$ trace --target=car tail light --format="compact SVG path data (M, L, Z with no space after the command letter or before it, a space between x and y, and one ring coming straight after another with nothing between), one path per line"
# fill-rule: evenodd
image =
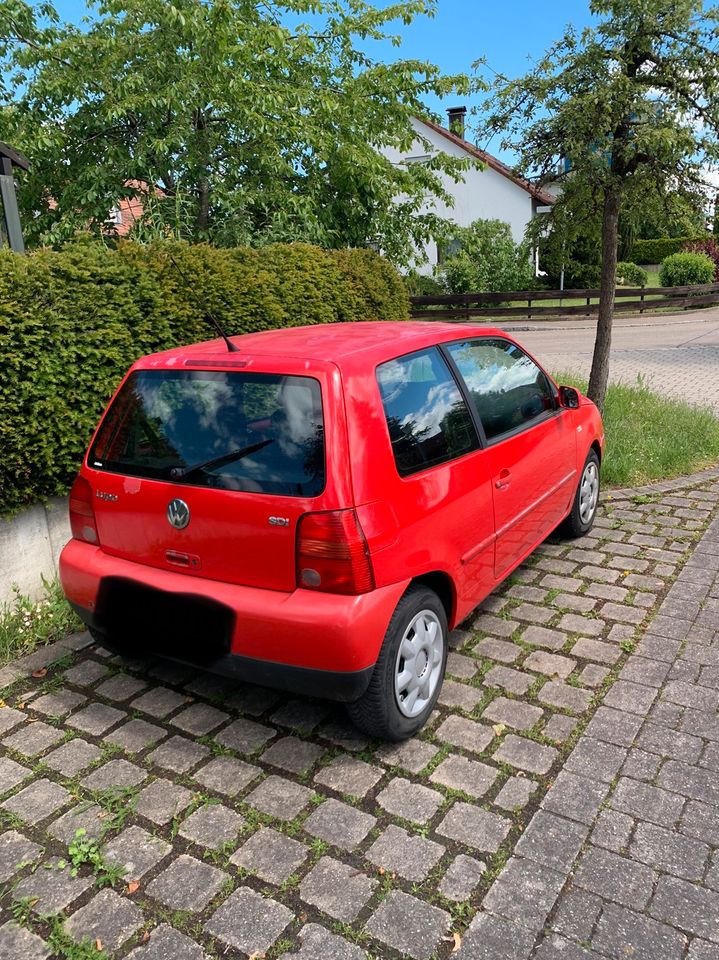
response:
M367 543L354 509L305 514L298 525L297 548L297 587L333 593L348 594L360 594L374 589L374 578Z
M69 514L71 530L73 538L93 544L99 544L99 540L93 504L93 493L89 482L82 476L78 475L71 489L69 500Z

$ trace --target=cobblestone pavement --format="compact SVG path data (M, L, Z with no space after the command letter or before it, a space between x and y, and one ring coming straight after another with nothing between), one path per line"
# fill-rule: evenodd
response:
M605 501L593 534L573 543L547 542L452 640L454 646L439 708L423 734L401 746L367 742L333 706L234 683L163 661L127 662L105 654L82 633L0 671L4 700L0 721L0 957L17 959L130 957L134 960L200 960L204 957L295 957L299 960L358 960L362 957L479 960L608 958L718 960L719 948L719 467L691 480L615 494Z

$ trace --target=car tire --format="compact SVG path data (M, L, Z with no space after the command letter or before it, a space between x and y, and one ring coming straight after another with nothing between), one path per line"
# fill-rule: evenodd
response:
M418 732L427 721L436 703L445 673L448 648L448 629L446 613L437 593L426 587L418 584L410 586L400 600L389 623L368 688L358 701L346 705L350 718L359 729L374 738L401 742Z
M599 459L594 449L590 449L584 464L578 485L576 489L571 511L559 528L560 535L569 538L578 538L585 535L593 526L599 502L600 480Z

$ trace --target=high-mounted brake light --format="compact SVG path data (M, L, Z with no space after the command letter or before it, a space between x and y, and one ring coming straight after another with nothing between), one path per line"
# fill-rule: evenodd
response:
M374 589L374 578L367 543L354 509L341 510L306 514L299 521L297 539L297 586L318 591L343 594L361 594Z
M96 545L100 544L94 510L92 489L89 482L79 474L73 484L69 498L69 514L71 530L73 538Z

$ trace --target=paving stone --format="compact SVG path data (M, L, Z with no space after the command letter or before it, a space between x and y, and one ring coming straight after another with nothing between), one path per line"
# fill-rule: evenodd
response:
M614 623L607 634L605 639L611 643L620 645L626 641L630 642L634 642L637 632L636 626L619 623Z
M471 657L453 652L449 652L447 659L447 671L448 675L463 679L471 679L476 674L478 667L478 662Z
M318 924L306 924L299 933L301 944L299 951L283 955L289 960L329 960L367 960L367 954L359 947L350 943L341 936L333 934Z
M43 778L32 783L3 802L0 807L14 814L30 825L35 825L57 811L70 800L70 793L63 787Z
M719 942L719 926L716 921L719 914L719 894L678 878L666 876L660 876L653 901L650 906L650 913L659 920L715 943Z
M305 787L277 776L270 776L261 783L245 798L247 803L264 813L285 820L291 820L309 803L312 796L312 791Z
M78 736L62 745L43 758L43 763L67 777L72 778L98 760L102 755L100 748L83 740Z
M686 960L719 960L719 946L697 938L692 941Z
M643 910L649 902L658 875L652 869L611 852L597 847L590 847L583 856L575 872L574 881L577 885L597 894L607 900L611 900L636 909Z
M367 859L376 865L398 874L405 879L412 881L423 881L445 853L445 848L438 843L410 833L395 825L390 824L368 849L365 855Z
M601 810L597 818L591 836L591 841L595 846L599 846L617 853L625 853L634 824L632 818L627 815L614 810Z
M207 960L205 953L195 941L166 924L161 924L153 930L147 943L135 948L128 956L128 960Z
M274 742L262 755L261 759L265 762L285 770L298 774L304 774L308 772L325 752L324 748L297 737L286 737Z
M562 742L569 738L576 727L578 721L572 718L558 714L554 714L545 725L543 731L543 735L547 738L555 742Z
M174 910L182 910L196 912L202 911L224 885L228 875L220 870L191 856L184 854L179 856L149 884L146 891L149 896Z
M18 925L11 920L0 927L0 956L25 960L45 960L50 954L50 949L47 943L39 936Z
M32 909L38 915L52 915L64 910L84 893L92 884L92 877L72 877L70 865L61 866L62 861L55 858L42 864L31 874L20 882L13 891L13 897L18 900L27 898L33 900Z
M700 738L676 731L654 723L646 723L637 742L646 750L658 754L664 758L671 758L691 763L696 763L701 755L704 744Z
M566 875L550 869L543 865L514 855L503 869L483 900L483 908L499 915L519 925L539 933L543 928L549 914L566 879Z
M303 864L309 851L308 847L302 843L266 827L261 827L230 857L230 862L255 874L263 880L280 885Z
M303 734L309 734L328 716L329 710L328 704L324 702L315 702L304 700L287 700L273 713L271 718L273 722L290 728L296 732Z
M656 698L657 691L651 687L624 680L617 680L604 697L605 706L637 714L645 717Z
M513 616L525 621L532 623L545 624L553 618L555 613L552 609L534 604L524 602L512 609Z
M344 754L333 759L331 763L319 770L314 778L315 782L328 787L338 792L356 797L364 797L377 784L384 774L384 770L350 756Z
M135 904L111 890L106 889L97 894L91 901L76 912L65 923L65 929L77 942L87 939L92 942L101 941L105 950L114 951L129 939L143 924L143 914Z
M436 730L436 735L438 739L464 749L479 753L484 751L495 736L492 728L478 723L468 718L455 715L451 715L444 720Z
M622 650L616 646L599 640L582 637L572 646L572 655L581 659L593 660L601 664L607 664L611 666L622 656Z
M176 773L184 773L188 771L209 755L210 751L208 747L180 736L173 736L163 742L148 755L147 759L152 763Z
M630 957L634 960L656 960L660 957L664 960L680 960L684 956L685 938L680 932L647 917L615 905L609 903L605 908L591 943L592 947L612 957Z
M594 926L603 906L603 902L600 898L577 887L571 886L563 891L558 901L551 924L553 929L568 936L575 940L584 941L589 941Z
M631 747L642 725L642 718L606 707L600 705L584 732L591 737L621 746Z
M637 818L655 823L661 826L674 827L680 816L684 802L681 796L642 782L621 778L611 799L612 807Z
M553 933L549 933L543 939L534 955L535 960L596 960L596 954L575 943Z
M0 795L13 789L24 780L32 774L31 770L11 759L7 757L0 757Z
M15 830L10 830L0 835L0 883L7 881L16 875L20 870L22 865L34 863L43 852L43 848L30 840Z
M588 709L593 695L585 690L557 681L547 681L539 691L538 698L541 702L560 709L565 709L577 713L581 713Z
M545 746L525 738L512 735L507 735L498 749L493 755L495 759L501 761L528 772L542 775L548 773L559 754L557 750L551 747Z
M486 638L479 641L474 648L474 652L483 657L501 662L506 664L515 662L522 653L522 648L513 643L493 638Z
M160 778L153 781L140 792L135 803L135 812L162 827L168 823L188 806L192 799L191 791L181 786L164 779Z
M542 651L534 650L523 663L523 668L530 669L539 672L551 677L557 676L564 680L572 672L576 665L576 661L567 657Z
M471 712L483 698L483 693L479 688L452 680L444 680L438 699L438 701L441 705L449 708L457 708L467 712Z
M622 775L632 779L650 782L655 780L662 761L660 756L646 752L637 748L632 748L628 755L627 760L622 768Z
M95 692L105 698L115 701L122 701L127 700L136 695L147 686L146 682L137 678L124 673L119 673L108 678L95 689Z
M436 829L437 834L457 841L482 852L496 853L511 827L511 821L505 818L464 802L455 802Z
M100 736L127 717L126 713L113 707L97 702L93 702L71 716L65 721L69 726L82 731L92 736Z
M716 711L719 707L719 691L682 681L669 681L662 690L662 698L686 707L699 710Z
M54 821L46 828L48 833L68 845L74 840L77 832L81 830L89 838L98 839L102 832L107 815L106 811L97 804L82 802Z
M632 655L625 664L619 676L621 680L631 681L653 687L660 687L666 678L669 671L669 664L659 660L653 660L643 657Z
M80 782L88 789L98 791L119 789L133 787L138 785L147 779L148 775L147 771L136 765L124 759L116 759L108 762L92 771Z
M583 585L582 580L570 577L558 576L550 573L544 576L540 582L541 586L545 587L549 589L575 593L580 590Z
M506 595L512 598L521 599L536 603L542 603L546 598L548 591L537 587L521 584L514 584L507 591Z
M458 902L467 901L474 891L486 869L486 865L482 862L464 854L460 854L452 862L439 884L438 889L445 898Z
M194 703L174 716L171 721L172 725L177 727L186 733L196 736L206 735L229 719L229 715L213 706L205 703Z
M188 697L168 688L160 686L155 686L132 701L131 706L134 710L139 710L158 719L162 719L187 702Z
M615 779L627 756L627 750L616 745L593 739L585 734L572 751L565 764L565 769L590 779L595 779L609 783Z
M235 840L246 821L242 816L221 804L213 803L201 806L184 821L179 830L180 835L201 846L213 849L218 849L228 842Z
M609 669L590 663L585 666L579 673L579 680L583 685L594 689L600 686L610 673Z
M274 729L244 718L239 718L220 731L214 738L218 743L242 754L251 754L259 749L277 733Z
M62 731L41 721L26 725L13 733L3 741L3 746L27 757L33 757L61 741L64 735Z
M420 784L413 783L403 778L397 777L390 781L387 785L376 797L376 802L389 813L407 820L426 824L434 815L441 805L444 799L443 795L437 791Z
M64 678L69 682L75 685L82 686L91 686L101 678L106 676L109 670L106 665L93 660L87 659L72 667L65 671Z
M473 629L496 637L509 638L520 625L518 622L510 619L503 619L487 614L480 614L473 623Z
M558 871L568 874L589 832L587 827L558 816L541 808L534 816L515 847L516 854Z
M485 684L490 687L500 688L519 696L525 695L535 681L534 677L526 673L503 666L498 665L491 668L484 677ZM530 666L526 660L524 666Z
M32 702L31 706L33 711L52 717L63 717L81 704L87 701L87 697L70 689L61 689L41 696Z
M328 799L314 810L304 823L305 831L345 850L352 850L359 845L376 823L376 818L362 811L334 799Z
M494 801L494 805L509 811L514 811L522 809L527 805L532 794L537 788L536 782L528 778L512 776L508 779L497 795Z
M167 732L163 728L141 719L132 719L122 726L107 734L105 738L108 742L116 744L128 752L133 753L139 753L144 749L155 744L167 736Z
M259 776L264 772L259 768L231 756L217 756L192 774L193 779L210 789L230 797L234 797Z
M560 631L539 626L530 626L523 631L521 638L523 642L536 646L556 651L563 648L568 639L567 634Z
M686 805L679 825L681 832L705 841L715 847L719 847L719 808L696 801L689 800Z
M634 858L664 872L690 880L699 881L703 878L710 851L709 847L701 842L676 833L650 823L639 823L629 849L630 855Z
M503 697L496 697L488 706L481 715L494 723L500 723L518 730L529 730L543 717L543 711L539 708L518 700L513 700Z
M669 759L662 768L658 777L659 786L687 797L719 805L719 779L712 770L706 770L695 766L691 766Z
M597 600L585 595L581 595L565 593L560 593L553 599L552 604L560 609L573 611L580 613L588 613L595 609L597 605Z
M123 868L123 876L126 881L139 880L171 852L172 846L164 840L154 836L133 824L103 846L102 854L106 862L117 864Z
M389 743L382 746L377 752L377 758L382 762L390 766L397 766L416 774L421 772L438 752L439 748L431 744L415 739L411 739L400 743Z
M495 768L459 755L451 754L429 775L432 782L439 783L456 790L460 790L475 797L482 797L491 787L499 775L499 771Z
M579 776L567 770L562 770L555 779L550 789L542 801L542 805L544 809L586 824L591 824L605 799L609 790L609 785L590 778Z
M534 932L489 913L479 912L474 918L465 934L459 951L456 955L457 960L527 960L534 946L535 938Z
M357 728L346 719L338 717L321 726L317 732L318 736L343 749L352 752L359 752L365 750L369 744L369 738L359 732Z
M335 919L345 922L352 922L368 902L377 886L377 882L356 869L327 856L323 856L299 884L299 893L302 900L314 906Z
M449 929L451 918L447 912L400 891L392 891L381 903L365 925L365 932L414 960L429 960L442 938Z

